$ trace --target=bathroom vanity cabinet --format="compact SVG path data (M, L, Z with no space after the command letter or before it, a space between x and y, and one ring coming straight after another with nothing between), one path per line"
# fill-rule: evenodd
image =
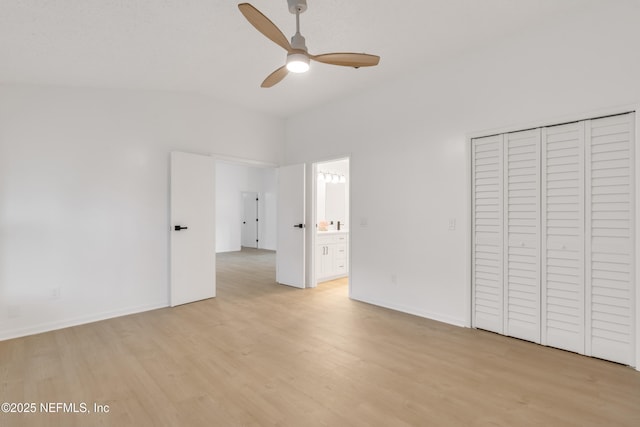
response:
M315 264L316 268L316 277L318 282L330 280L346 276L348 275L348 232L344 231L328 231L326 232L318 232L316 239L316 260Z

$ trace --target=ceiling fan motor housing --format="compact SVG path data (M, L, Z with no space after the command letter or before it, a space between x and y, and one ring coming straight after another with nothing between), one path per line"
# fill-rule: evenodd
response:
M302 50L306 52L307 51L306 42L305 38L298 32L291 39L291 47L295 50Z
M287 0L288 2L289 11L293 14L297 12L301 13L307 10L307 1L305 0Z

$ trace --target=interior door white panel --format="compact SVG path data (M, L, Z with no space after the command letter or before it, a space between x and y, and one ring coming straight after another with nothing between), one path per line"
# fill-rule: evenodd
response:
M543 128L542 157L542 338L543 344L584 354L585 345L584 284L584 144L585 126L584 122L579 122Z
M473 189L472 250L473 323L476 327L496 332L503 333L503 315L504 311L503 280L503 135L474 139L472 143L472 185Z
M505 134L504 152L505 164L505 210L504 214L505 238L505 259L504 266L505 288L505 303L504 334L540 343L540 161L540 129L525 131Z
M305 288L305 230L304 226L305 218L305 164L300 164L278 168L277 233L276 269L276 281L281 284L301 288Z
M634 114L627 114L587 121L587 192L586 196L587 214L587 282L586 297L587 331L586 352L590 355L630 365L635 361L634 277L635 195L634 178Z
M216 296L215 241L215 163L213 158L209 156L178 152L171 152L170 215L171 228L170 241L170 281L170 305L175 306ZM177 226L187 227L176 231Z

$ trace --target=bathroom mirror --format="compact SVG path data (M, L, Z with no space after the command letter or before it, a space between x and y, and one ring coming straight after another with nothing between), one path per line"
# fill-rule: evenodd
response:
M346 221L346 193L345 191L346 183L333 183L326 185L325 194L325 219L328 221L334 221L335 225L339 220L343 225Z
M349 209L349 159L338 160L320 163L315 165L316 181L317 185L316 190L316 216L318 231L329 231L336 230L338 221L341 223L341 230L347 231L348 227Z

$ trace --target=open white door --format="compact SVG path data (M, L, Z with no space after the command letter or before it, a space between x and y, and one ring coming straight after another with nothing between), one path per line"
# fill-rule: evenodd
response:
M170 305L175 306L216 296L215 267L215 163L213 157L180 152L171 152L170 213L171 232L170 245Z
M304 227L305 217L305 164L280 167L278 171L277 204L277 240L276 263L276 281L281 284L302 288L305 288L305 231Z

